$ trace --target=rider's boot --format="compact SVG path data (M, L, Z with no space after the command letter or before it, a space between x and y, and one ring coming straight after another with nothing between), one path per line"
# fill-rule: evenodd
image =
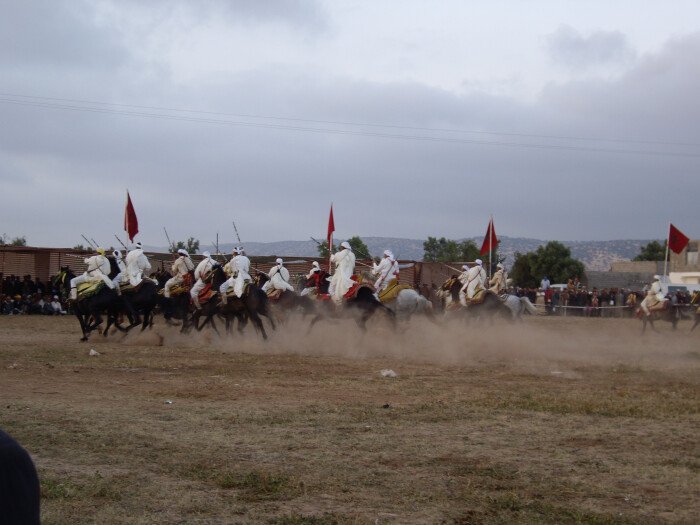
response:
M73 300L77 300L77 288L74 287L70 289L70 294L69 298Z

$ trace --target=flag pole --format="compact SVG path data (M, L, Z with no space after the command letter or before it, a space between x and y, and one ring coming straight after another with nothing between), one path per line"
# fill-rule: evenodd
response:
M492 263L492 252L493 244L492 246L493 232L493 217L491 214L490 218L489 229L489 269L488 276L489 280L491 279Z
M668 277L667 276L667 272L669 253L669 251L671 224L669 220L669 224L667 236L667 240L665 253L664 262L664 278Z

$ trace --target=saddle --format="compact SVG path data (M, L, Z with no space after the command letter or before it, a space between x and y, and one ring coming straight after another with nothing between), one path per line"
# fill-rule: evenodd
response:
M81 301L97 294L105 285L104 281L100 280L96 281L82 283L77 286L77 300Z
M270 301L273 302L277 302L280 298L282 296L283 290L277 289L272 289L267 292L267 296Z
M145 279L143 279L135 286L131 285L128 281L124 284L120 284L120 291L125 294L133 294L140 290L140 289L145 281Z
M395 300L398 296L401 291L408 289L412 289L411 285L403 284L399 284L398 280L395 278L390 281L388 285L383 291L379 293L378 297L380 301L384 304L389 303Z

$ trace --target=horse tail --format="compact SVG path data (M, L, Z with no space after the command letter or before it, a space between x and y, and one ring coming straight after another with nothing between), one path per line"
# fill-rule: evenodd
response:
M537 309L536 308L527 297L524 296L520 298L521 303L523 304L527 312L533 315L539 315L539 313Z

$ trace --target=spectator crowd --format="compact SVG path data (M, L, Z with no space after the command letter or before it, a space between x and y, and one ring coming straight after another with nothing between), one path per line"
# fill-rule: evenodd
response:
M38 279L33 280L29 274L21 278L15 275L4 276L0 272L0 315L65 315L68 311L66 301L61 299L59 290L51 284L54 278L50 278L47 284Z

